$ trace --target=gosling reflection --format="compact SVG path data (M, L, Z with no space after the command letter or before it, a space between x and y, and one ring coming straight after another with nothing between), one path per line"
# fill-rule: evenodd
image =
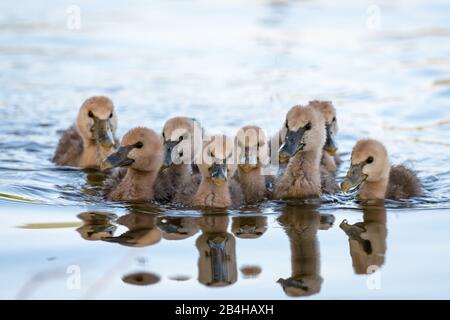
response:
M320 292L323 280L320 274L320 263L319 242L317 238L317 233L319 229L325 222L323 221L328 221L327 225L335 219L327 215L327 217L321 216L317 210L297 207L293 206L286 206L283 213L278 219L279 224L283 227L289 239L291 252L292 276L286 279L280 278L278 281L287 295L293 297L309 296Z
M77 229L77 231L83 239L90 241L96 241L111 237L117 229L117 227L111 223L118 217L114 214L105 212L86 212L78 214L78 218L83 221L83 225Z
M125 283L133 285L142 286L146 286L155 284L159 282L160 282L160 277L157 275L153 273L145 272L134 272L136 273L129 274L122 277L122 281Z
M162 239L161 231L156 227L155 216L151 214L139 212L132 212L123 216L116 220L117 223L130 229L120 235L103 239L105 241L117 243L125 246L136 247L143 247L152 245L157 243Z
M261 237L267 230L267 216L241 216L239 217L232 217L232 232L236 237L244 239L255 239Z
M367 274L370 266L374 266L381 267L385 261L387 232L386 221L386 210L383 205L376 207L363 207L363 222L359 222L352 225L345 220L340 224L340 228L345 232L349 239L350 253L355 274Z
M89 212L83 213L77 216L84 222L83 226L77 229L83 239L90 240L100 240L131 247L143 247L152 245L158 243L162 238L161 232L156 226L155 215L138 211L129 211L131 212L118 218L114 214L98 212ZM120 235L114 236L117 229L117 225L125 226L128 230Z
M162 237L166 240L182 240L191 237L196 234L199 230L199 225L198 223L199 217L191 217L187 216L183 217L175 216L163 216L157 218L156 222L157 226L162 232Z
M196 242L196 246L199 252L199 259L198 263L199 273L198 279L200 283L210 287L218 287L229 286L237 281L236 248L235 237L227 231L229 220L228 216L214 215L216 216L204 216L199 219L199 225L202 233L198 238Z

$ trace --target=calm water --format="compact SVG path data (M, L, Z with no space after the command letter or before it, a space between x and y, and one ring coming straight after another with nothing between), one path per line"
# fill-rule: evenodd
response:
M132 1L111 5L110 1L28 1L0 2L0 299L58 298L227 299L291 299L292 294L315 299L450 298L450 24L449 1L341 1L338 7L323 1ZM341 179L348 166L349 153L357 138L371 136L383 141L389 149L393 163L406 163L417 171L426 189L425 196L405 202L387 202L382 206L363 207L343 195L323 198L321 204L272 203L228 212L200 212L170 208L106 203L98 196L102 174L55 166L49 161L57 143L59 131L71 124L83 100L94 94L110 95L117 107L121 135L134 125L145 125L159 131L167 118L177 115L195 115L211 133L223 132L233 135L240 126L251 123L262 126L269 135L277 130L290 106L313 99L331 99L337 107L340 127L339 144L344 162L338 175ZM81 10L81 29L67 29L67 7L75 3ZM368 265L376 272L367 276Z

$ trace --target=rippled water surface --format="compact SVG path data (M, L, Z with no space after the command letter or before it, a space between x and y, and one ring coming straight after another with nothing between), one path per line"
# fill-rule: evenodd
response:
M28 1L0 2L0 298L139 298L146 299L197 298L290 299L295 296L306 298L450 298L450 257L450 3L446 1L341 1L338 5L322 1L130 1L112 4L108 1ZM109 95L117 107L120 135L138 124L160 131L165 120L174 115L196 116L211 133L234 134L240 126L251 123L263 127L269 135L279 128L289 107L315 99L332 100L337 108L340 128L338 140L343 162L338 175L341 179L348 167L349 153L357 138L369 136L382 140L388 148L393 163L405 163L417 171L426 190L423 197L401 202L387 201L384 205L362 206L345 196L324 197L320 204L267 202L261 206L226 212L203 212L162 207L106 203L99 195L103 176L99 172L57 167L50 161L61 131L72 123L82 102L91 95ZM74 3L81 9L81 30L67 29L67 8Z

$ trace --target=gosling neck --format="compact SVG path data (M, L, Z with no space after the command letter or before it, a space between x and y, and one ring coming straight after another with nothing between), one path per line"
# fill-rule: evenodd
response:
M311 176L320 176L320 163L322 152L320 149L314 149L312 150L298 152L289 162L288 165L288 169L290 168L291 172L294 169L300 168L305 174L309 170L313 170Z
M102 160L106 158L112 151L107 151L102 148L97 144L95 140L89 139L83 139L83 151L81 155L79 166L87 168L98 168Z
M286 170L275 190L275 197L280 199L293 198L308 198L319 197L321 194L320 166L321 152L320 148L313 150L300 152L290 159Z
M242 191L244 195L246 203L255 203L264 199L266 192L266 186L265 177L262 173L262 168L259 166L247 172L239 166L239 179Z
M367 181L367 180L363 182L360 188L358 196L360 200L378 200L385 199L386 192L389 180L387 179L389 178L383 178L377 181Z
M123 200L148 201L153 200L154 194L154 183L156 179L158 171L140 171L129 167L125 176L117 188L122 195Z

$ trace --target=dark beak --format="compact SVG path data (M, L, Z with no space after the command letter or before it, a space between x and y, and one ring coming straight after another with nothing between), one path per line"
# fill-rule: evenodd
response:
M127 157L129 153L132 149L132 147L128 146L122 146L115 152L109 156L102 162L101 167L100 169L103 171L114 168L119 167L131 165L131 164L135 161Z
M331 156L335 156L338 149L332 133L331 127L330 125L326 125L326 142L324 148L325 151Z
M364 182L367 177L368 176L363 173L363 168L365 163L360 163L362 164L352 165L348 171L346 176L341 184L341 189L343 192L347 192L351 189L357 188L358 187Z
M109 121L110 120L102 120L95 118L94 119L94 124L92 128L92 130L93 136L97 143L103 148L107 150L110 150L115 144L115 140L113 134L111 125Z
M164 142L164 157L163 162L162 169L164 169L171 166L173 164L173 160L172 153L174 149L178 143L173 141L168 140Z
M211 179L216 186L222 186L227 180L227 172L226 165L224 164L220 164L214 163L210 169L210 175Z
M301 142L305 131L305 130L301 128L296 131L288 130L284 141L279 150L279 160L281 164L287 161L292 157L298 152L304 148L304 144Z

